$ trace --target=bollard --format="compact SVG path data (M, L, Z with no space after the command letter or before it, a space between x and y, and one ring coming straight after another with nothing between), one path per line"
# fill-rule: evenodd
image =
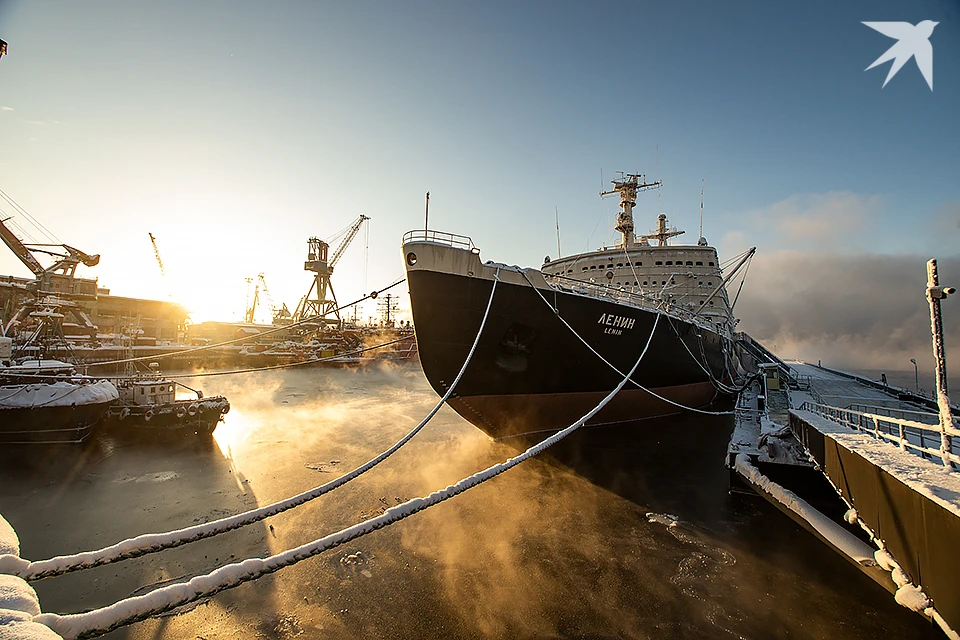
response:
M33 621L33 617L41 613L36 591L22 578L4 573L0 573L0 637L13 640L62 640L62 638L47 626ZM13 527L0 515L0 559L13 558L19 561L19 540ZM5 563L0 562L0 567Z

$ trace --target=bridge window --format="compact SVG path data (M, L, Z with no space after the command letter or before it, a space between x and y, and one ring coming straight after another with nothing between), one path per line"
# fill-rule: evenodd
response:
M701 261L697 261L696 264L696 266L703 266L703 262Z
M707 264L710 266L715 266L713 261L712 263L712 261Z
M636 267L637 266L642 266L642 261L638 261L634 263Z
M686 266L693 266L693 262L691 261L687 261L686 264Z
M673 265L673 261L666 261L666 265Z
M598 267L595 265L591 265L590 268L592 270L594 270Z
M655 264L657 266L662 266L663 262L661 261L656 261Z

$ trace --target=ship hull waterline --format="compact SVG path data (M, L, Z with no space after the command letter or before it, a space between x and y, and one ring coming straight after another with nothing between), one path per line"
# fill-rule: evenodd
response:
M566 428L593 408L622 380L622 375L600 360L557 316L561 317L600 354L622 372L629 371L649 339L657 313L609 301L550 289L539 290L548 299L549 307L530 283L507 282L506 272L501 274L484 330L468 368L448 402L461 416L496 439ZM489 299L493 280L425 269L407 269L412 311L424 374L438 395L446 392L469 353ZM700 408L730 399L711 381L725 377L724 341L719 335L665 314L660 320L647 352L632 379L647 389L684 407ZM621 423L676 413L683 410L629 383L613 400L587 422L587 426ZM405 246L406 254L418 248Z

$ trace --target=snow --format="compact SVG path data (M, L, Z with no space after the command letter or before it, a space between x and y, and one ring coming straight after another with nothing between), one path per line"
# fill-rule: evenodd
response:
M897 590L893 597L899 605L922 614L926 608L930 606L930 600L920 587L910 584L905 584Z
M32 615L40 614L40 608L36 592L24 579L15 576L0 574L0 609L7 609L25 612Z
M115 386L106 379L88 384L77 384L60 380L52 384L42 383L19 385L8 385L0 386L0 409L47 407L58 407L104 403L119 399L119 394Z
M749 481L805 520L825 539L833 546L858 563L864 566L872 566L876 564L873 549L847 531L841 526L814 508L794 493L769 479L750 463L749 457L744 454L738 454L735 465L736 470Z
M906 452L891 444L804 410L791 410L799 417L846 449L858 455L887 472L892 476L912 489L955 515L960 517L960 474L950 472L940 465Z
M844 515L844 519L847 523L852 525L856 523L859 519L859 515L856 509L850 508Z
M0 556L7 554L19 556L19 539L13 527L0 514Z
M45 625L30 621L19 620L13 619L8 622L4 621L4 612L0 611L0 640L62 640L61 637Z

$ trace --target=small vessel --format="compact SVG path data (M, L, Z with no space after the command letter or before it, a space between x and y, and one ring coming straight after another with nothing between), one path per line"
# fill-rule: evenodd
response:
M54 360L27 360L17 364L9 363L12 339L0 336L0 444L42 444L83 443L119 396L117 388L109 381L78 375L71 364Z
M139 373L133 376L115 379L115 384L119 392L119 401L109 408L104 418L104 429L148 429L152 431L176 431L191 432L201 435L210 435L230 409L229 401L223 396L204 397L202 392L164 377L160 372L157 363L151 363L149 372ZM176 398L178 386L194 394L195 398Z
M489 311L473 357L448 402L459 414L494 438L503 438L565 428L590 411L621 381L650 342L642 361L623 390L587 423L587 427L615 424L673 413L689 407L697 411L735 395L737 379L745 373L738 360L736 323L725 287L756 252L752 248L724 270L713 247L701 236L695 245L671 245L668 240L684 232L668 227L667 216L660 214L655 232L637 237L634 232L633 212L638 192L660 186L637 174L620 175L612 190L600 195L619 194L620 209L615 228L623 237L615 246L551 260L548 256L540 270L481 260L480 251L469 237L431 230L410 231L403 237L403 251L420 360L427 379L438 394L445 395L467 358L490 303ZM678 434L655 433L639 424L630 437L648 436L651 444L667 441L682 447ZM697 434L693 428L687 435L698 441L711 436L721 457L730 433Z

